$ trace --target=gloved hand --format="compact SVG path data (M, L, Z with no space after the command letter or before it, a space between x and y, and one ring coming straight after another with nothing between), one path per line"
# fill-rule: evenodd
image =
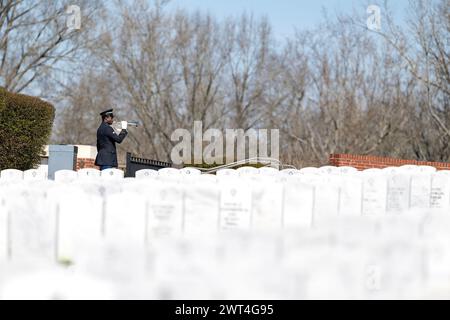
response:
M121 121L121 126L122 130L127 130L128 122L126 121Z

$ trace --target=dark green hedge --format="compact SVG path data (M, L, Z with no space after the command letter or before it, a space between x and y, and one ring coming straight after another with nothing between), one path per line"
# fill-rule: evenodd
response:
M33 168L39 164L44 145L48 143L55 114L55 110L52 105L38 98L24 95L7 92L4 88L0 87L0 170L11 169L27 170Z

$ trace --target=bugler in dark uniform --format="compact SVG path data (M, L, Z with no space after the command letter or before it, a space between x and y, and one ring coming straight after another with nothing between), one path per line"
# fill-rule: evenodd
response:
M98 153L95 161L95 165L99 166L101 170L118 167L117 154L116 147L116 143L120 143L124 140L127 135L126 122L122 124L122 130L118 136L111 126L114 117L113 113L113 109L109 109L99 114L102 116L102 123L97 131L97 149Z

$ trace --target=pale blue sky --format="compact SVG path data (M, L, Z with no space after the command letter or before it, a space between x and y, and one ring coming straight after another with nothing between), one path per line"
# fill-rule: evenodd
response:
M314 26L322 20L324 7L331 16L337 13L352 13L354 9L364 14L368 4L372 4L382 6L384 0L280 0L172 0L168 7L169 11L175 8L182 8L191 11L199 10L204 12L208 12L219 18L239 15L244 12L253 13L256 17L267 16L273 27L273 31L277 38L282 39L293 34L295 28L302 29ZM400 25L408 4L408 0L388 0L389 5L396 19L398 19Z

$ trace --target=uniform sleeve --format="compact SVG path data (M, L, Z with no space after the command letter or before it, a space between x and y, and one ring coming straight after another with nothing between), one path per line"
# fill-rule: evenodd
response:
M117 135L112 127L108 127L106 131L106 136L113 141L120 144L123 140L124 140L128 133L126 130L122 130L119 135Z

